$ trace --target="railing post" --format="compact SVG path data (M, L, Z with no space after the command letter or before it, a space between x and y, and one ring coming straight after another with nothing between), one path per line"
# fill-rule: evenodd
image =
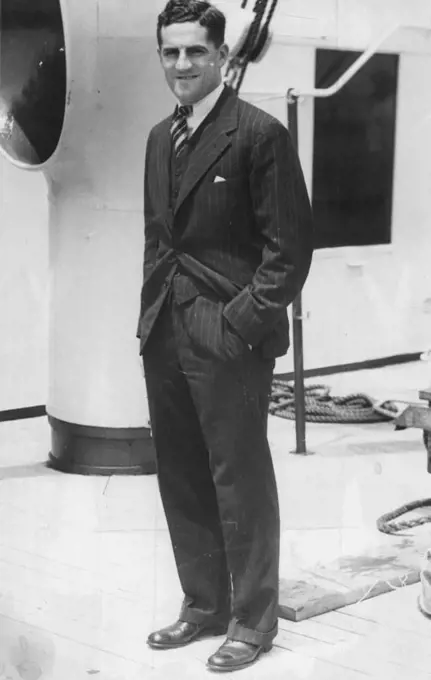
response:
M295 407L296 451L293 453L302 454L307 454L306 441L305 408L304 372L303 351L302 310L302 297L300 292L292 303L293 337L294 363L294 385ZM298 150L298 97L291 88L287 94L287 116L289 132L296 150Z

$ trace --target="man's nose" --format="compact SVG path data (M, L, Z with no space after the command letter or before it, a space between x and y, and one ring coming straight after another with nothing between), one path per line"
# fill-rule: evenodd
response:
M191 65L191 62L185 50L181 50L178 57L176 65L177 70L186 70L190 69Z

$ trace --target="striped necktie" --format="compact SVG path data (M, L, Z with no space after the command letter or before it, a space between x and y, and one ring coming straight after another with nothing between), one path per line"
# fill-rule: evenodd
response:
M176 156L178 157L184 148L188 139L188 134L187 117L192 114L193 108L191 105L186 105L182 106L178 106L175 111L170 130L175 151Z

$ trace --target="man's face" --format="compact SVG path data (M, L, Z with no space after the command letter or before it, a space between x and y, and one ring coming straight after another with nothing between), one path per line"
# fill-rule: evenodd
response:
M169 87L182 104L194 104L203 98L218 86L221 81L221 70L228 57L228 49L226 44L217 49L212 42L208 41L206 28L201 26L198 22L175 23L161 29L161 45L159 51L160 59Z

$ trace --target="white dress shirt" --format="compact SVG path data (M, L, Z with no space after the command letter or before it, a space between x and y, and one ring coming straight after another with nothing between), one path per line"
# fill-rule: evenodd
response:
M188 117L187 122L189 130L189 135L191 136L204 120L215 106L225 87L223 82L202 99L193 105L193 111L192 115Z

